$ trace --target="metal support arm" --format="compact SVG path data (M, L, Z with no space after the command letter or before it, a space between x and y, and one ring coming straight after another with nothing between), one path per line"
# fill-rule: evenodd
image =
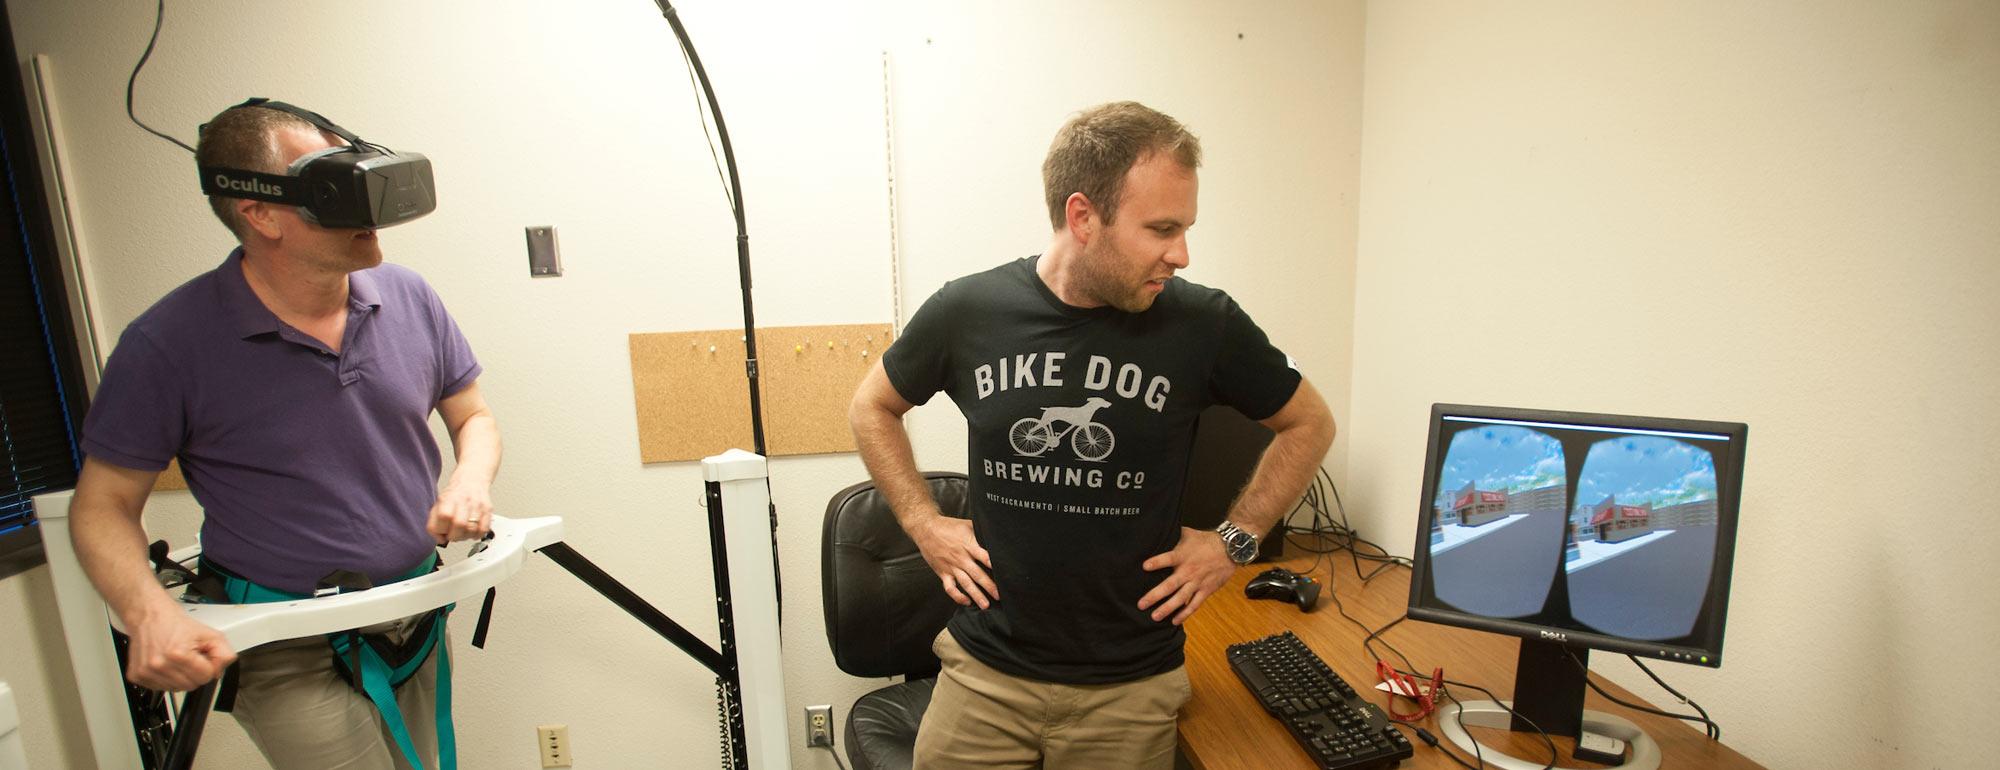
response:
M541 549L540 553L547 556L597 592L718 675L727 674L723 656L565 543L559 542Z

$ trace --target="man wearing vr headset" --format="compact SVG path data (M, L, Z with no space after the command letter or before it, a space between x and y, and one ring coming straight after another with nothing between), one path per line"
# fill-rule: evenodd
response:
M448 685L442 615L433 613L355 632L345 649L337 635L277 642L237 655L219 633L191 619L157 582L147 561L141 509L158 475L175 457L204 512L202 573L217 601L254 602L305 596L333 583L350 590L421 575L435 567L437 545L487 534L491 513L489 490L502 454L496 423L476 384L482 367L435 292L411 270L384 263L375 228L413 219L434 208L428 160L372 146L311 112L254 99L223 112L202 129L196 156L213 211L241 243L219 266L176 289L131 323L114 351L83 429L85 463L73 501L72 528L79 556L93 582L130 633L127 679L152 690L188 690L215 679L236 663L234 714L274 767L372 768L453 766ZM401 680L384 703L362 692L380 683L369 637L417 652L386 664ZM453 442L457 464L440 492L441 455L428 426L433 409L441 415Z

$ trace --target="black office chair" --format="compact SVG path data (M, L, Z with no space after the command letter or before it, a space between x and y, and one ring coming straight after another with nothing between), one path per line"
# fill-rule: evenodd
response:
M846 734L847 754L855 770L906 770L910 768L918 727L930 700L940 664L930 645L957 606L945 593L938 579L898 523L886 499L868 481L839 491L829 502L824 523L822 546L823 600L828 642L840 670L857 677L903 677L904 681L864 694L851 707ZM961 473L933 472L923 474L943 513L966 519L967 478Z

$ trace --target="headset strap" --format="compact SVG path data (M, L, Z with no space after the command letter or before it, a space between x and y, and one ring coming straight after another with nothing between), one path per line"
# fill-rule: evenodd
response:
M286 112L305 120L319 128L345 140L352 146L358 149L371 145L358 136L334 123L318 113L283 102L261 97L253 97L231 108L258 107Z
M312 203L311 194L305 182L294 176L264 173L224 167L200 166L201 188L205 195L239 198L306 207ZM230 108L259 107L288 113L346 141L348 148L356 152L382 149L315 112L287 103L262 97L254 97ZM203 124L199 130L205 132L207 125Z

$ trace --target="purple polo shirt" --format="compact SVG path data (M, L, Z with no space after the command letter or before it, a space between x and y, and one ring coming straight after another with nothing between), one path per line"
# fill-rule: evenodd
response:
M205 517L200 533L206 558L248 579L284 591L306 592L337 568L363 572L379 583L407 571L434 550L425 526L441 470L440 452L427 421L437 402L474 382L482 368L434 291L412 270L388 264L350 274L349 317L340 354L279 319L253 294L242 272L240 248L221 265L169 293L127 327L109 361L84 425L82 449L97 460L132 469L158 471L176 456Z

